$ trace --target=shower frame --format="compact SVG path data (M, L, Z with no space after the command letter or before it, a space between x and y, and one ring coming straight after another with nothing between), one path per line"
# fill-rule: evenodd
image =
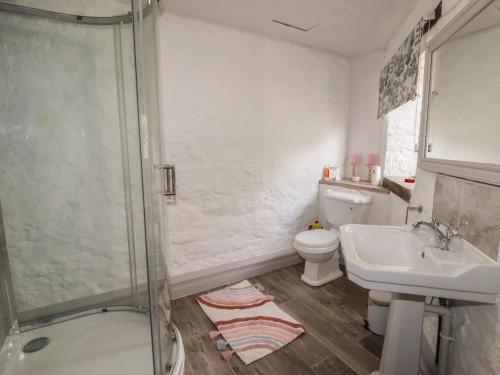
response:
M130 274L133 305L90 305L78 307L68 312L48 315L39 320L33 320L26 324L19 324L8 260L7 245L3 225L1 205L0 211L0 347L7 336L81 317L106 311L131 311L149 314L150 318L154 375L167 374L172 367L176 365L174 356L178 357L180 353L172 353L172 348L177 336L182 343L178 329L170 321L170 316L166 317L167 329L167 337L161 337L161 314L158 304L162 287L166 287L166 264L161 264L162 238L161 227L162 217L161 184L158 101L158 88L156 82L157 71L156 62L156 40L151 41L154 47L149 52L153 70L153 79L148 79L146 68L146 53L144 25L146 17L151 17L153 24L153 28L156 32L156 16L162 0L131 0L132 12L108 17L87 16L63 13L0 2L0 11L85 25L113 26L115 45L115 57L117 64L117 93L123 92L123 72L117 58L121 53L120 25L132 23L134 47L137 106L141 162L142 192L145 235L148 296L149 306L142 306L139 301L139 293L133 262L135 258L134 249L130 247L130 213L128 201L130 196L125 183L125 204L127 208L127 233L129 241ZM119 94L119 104L120 132L122 147L126 147L127 136L123 129L124 100ZM126 168L128 160L123 159L122 163L125 180L128 176ZM159 267L164 269L162 278L157 277ZM122 153L122 157L128 158L128 153ZM148 2L146 6L142 6L144 1ZM153 40L157 33L153 32Z

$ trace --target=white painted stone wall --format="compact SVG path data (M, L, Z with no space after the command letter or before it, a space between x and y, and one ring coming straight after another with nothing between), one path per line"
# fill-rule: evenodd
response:
M0 193L17 307L22 311L124 288L130 286L128 247L125 216L124 196L113 35L112 27L91 27L2 13L0 17L0 85L2 89L0 104ZM144 245L141 210L139 155L134 90L135 80L130 25L123 37L125 84L128 93L129 147L134 196L136 249L138 254L144 254ZM143 280L144 272L138 271Z
M176 165L178 195L176 201L168 206L169 256L169 273L174 276L284 250L291 250L293 237L316 218L318 182L324 164L344 165L349 101L349 61L336 55L235 30L164 13L159 20L162 128L165 160Z
M381 145L382 132L384 125L383 119L377 119L379 80L380 73L384 65L385 53L383 48L351 59L351 65L349 115L349 121L346 166L345 173L346 178L352 176L351 156L354 152L363 154L364 160L358 171L362 179L367 179L367 166L366 168L367 157L370 153L378 155L380 164L384 164L383 151Z
M386 125L385 132L385 151L384 176L414 176L417 166L418 154L415 150L415 144L418 143L418 124L417 120L419 117L417 99L404 104L388 113L384 117Z

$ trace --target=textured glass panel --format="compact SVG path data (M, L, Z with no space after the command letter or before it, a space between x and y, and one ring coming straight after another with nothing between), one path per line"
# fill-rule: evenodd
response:
M58 313L107 300L130 304L130 270L124 185L122 151L130 153L130 177L135 181L131 188L135 236L137 252L144 251L144 243L137 121L135 103L126 111L132 120L125 124L128 129L128 150L122 150L115 54L113 28L109 26L86 26L0 12L0 72L2 92L0 98L0 176L0 198L3 206L6 236L18 309L30 320L46 313ZM132 34L130 28L124 37L123 56L125 90L133 90L130 96L135 97Z

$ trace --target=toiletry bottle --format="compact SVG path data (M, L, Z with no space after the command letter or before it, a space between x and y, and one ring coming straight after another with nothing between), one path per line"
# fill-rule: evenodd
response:
M325 165L323 168L323 177L324 179L328 179L330 176L330 169L329 167Z

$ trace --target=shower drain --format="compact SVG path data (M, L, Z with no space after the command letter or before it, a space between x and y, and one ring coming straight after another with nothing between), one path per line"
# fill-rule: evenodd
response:
M32 353L40 350L47 346L49 343L49 338L45 337L38 337L28 342L23 348L23 352L26 353Z

